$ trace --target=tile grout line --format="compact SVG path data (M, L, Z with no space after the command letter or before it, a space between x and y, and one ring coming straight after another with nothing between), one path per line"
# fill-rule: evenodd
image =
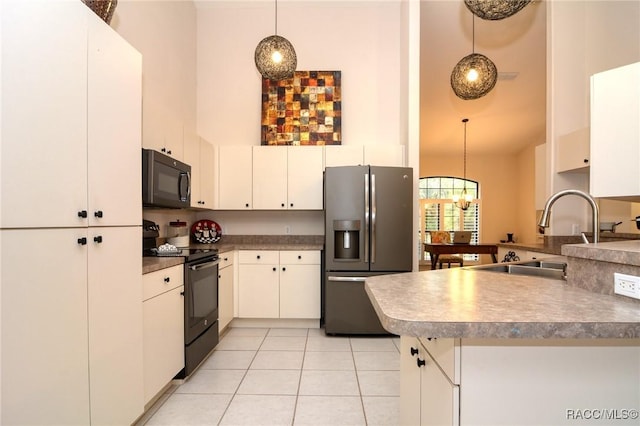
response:
M217 425L220 426L224 417L227 413L242 383L246 377L251 366L255 360L259 351L261 346L263 345L267 335L270 329L269 328L263 337L262 335L262 340L260 344L256 350L250 362L245 370L243 375L230 399L221 415Z
M298 382L298 386L296 392L294 406L291 421L291 426L295 425L295 421L298 404L303 371L304 371L304 364L306 356L309 337L309 330L307 327L307 332L303 354L302 362L300 368L300 373Z

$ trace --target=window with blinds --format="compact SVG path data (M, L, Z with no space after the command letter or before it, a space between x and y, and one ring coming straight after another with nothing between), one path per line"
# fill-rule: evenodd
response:
M465 186L465 180L460 178L452 177L437 176L421 178L419 185L420 207L420 230L422 242L429 242L429 231L441 230L448 231L454 231L463 230L472 232L471 243L477 243L479 239L479 213L480 209L479 184L471 180L466 180L466 188L473 198L468 210L462 210L454 205L453 194L459 194ZM477 261L479 257L477 254L464 254L464 261ZM423 261L429 260L428 254L423 252Z

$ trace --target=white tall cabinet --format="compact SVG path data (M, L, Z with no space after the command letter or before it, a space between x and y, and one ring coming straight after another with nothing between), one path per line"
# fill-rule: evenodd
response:
M142 364L141 242L141 160L141 56L81 2L42 0L25 1L5 0L2 6L2 93L0 193L1 309L1 424L131 424L143 411Z

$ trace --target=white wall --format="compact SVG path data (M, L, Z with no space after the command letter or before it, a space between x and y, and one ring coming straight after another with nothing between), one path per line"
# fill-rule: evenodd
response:
M567 188L579 189L589 192L589 175L584 173L555 174L555 161L558 137L576 130L589 126L589 77L594 73L640 60L640 0L624 1L563 1L548 1L547 8L547 117L548 165L548 195ZM587 202L577 197L566 197L554 205L550 235L571 235L571 224L578 223L581 229L587 231L591 229L590 219L591 215ZM608 206L605 202L602 212L606 217ZM629 202L627 207L630 215L634 208ZM619 213L619 205L614 211Z
M373 1L299 1L278 1L278 34L288 39L296 50L299 70L338 70L342 72L342 144L397 144L407 138L401 113L407 109L401 94L402 69L401 58L401 0ZM260 145L261 77L254 64L254 50L261 39L274 33L274 3L270 1L196 1L198 10L198 130L201 136L215 144Z
M182 141L184 132L195 132L196 126L196 10L191 0L156 1L120 0L110 25L143 55L143 144L150 140L167 139Z

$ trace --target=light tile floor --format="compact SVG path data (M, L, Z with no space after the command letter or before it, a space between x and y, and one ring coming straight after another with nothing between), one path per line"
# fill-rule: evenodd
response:
M398 337L327 337L321 329L232 328L221 340L215 350L194 374L183 384L172 387L151 412L138 424L155 425L349 425L397 425L399 421L400 359Z

